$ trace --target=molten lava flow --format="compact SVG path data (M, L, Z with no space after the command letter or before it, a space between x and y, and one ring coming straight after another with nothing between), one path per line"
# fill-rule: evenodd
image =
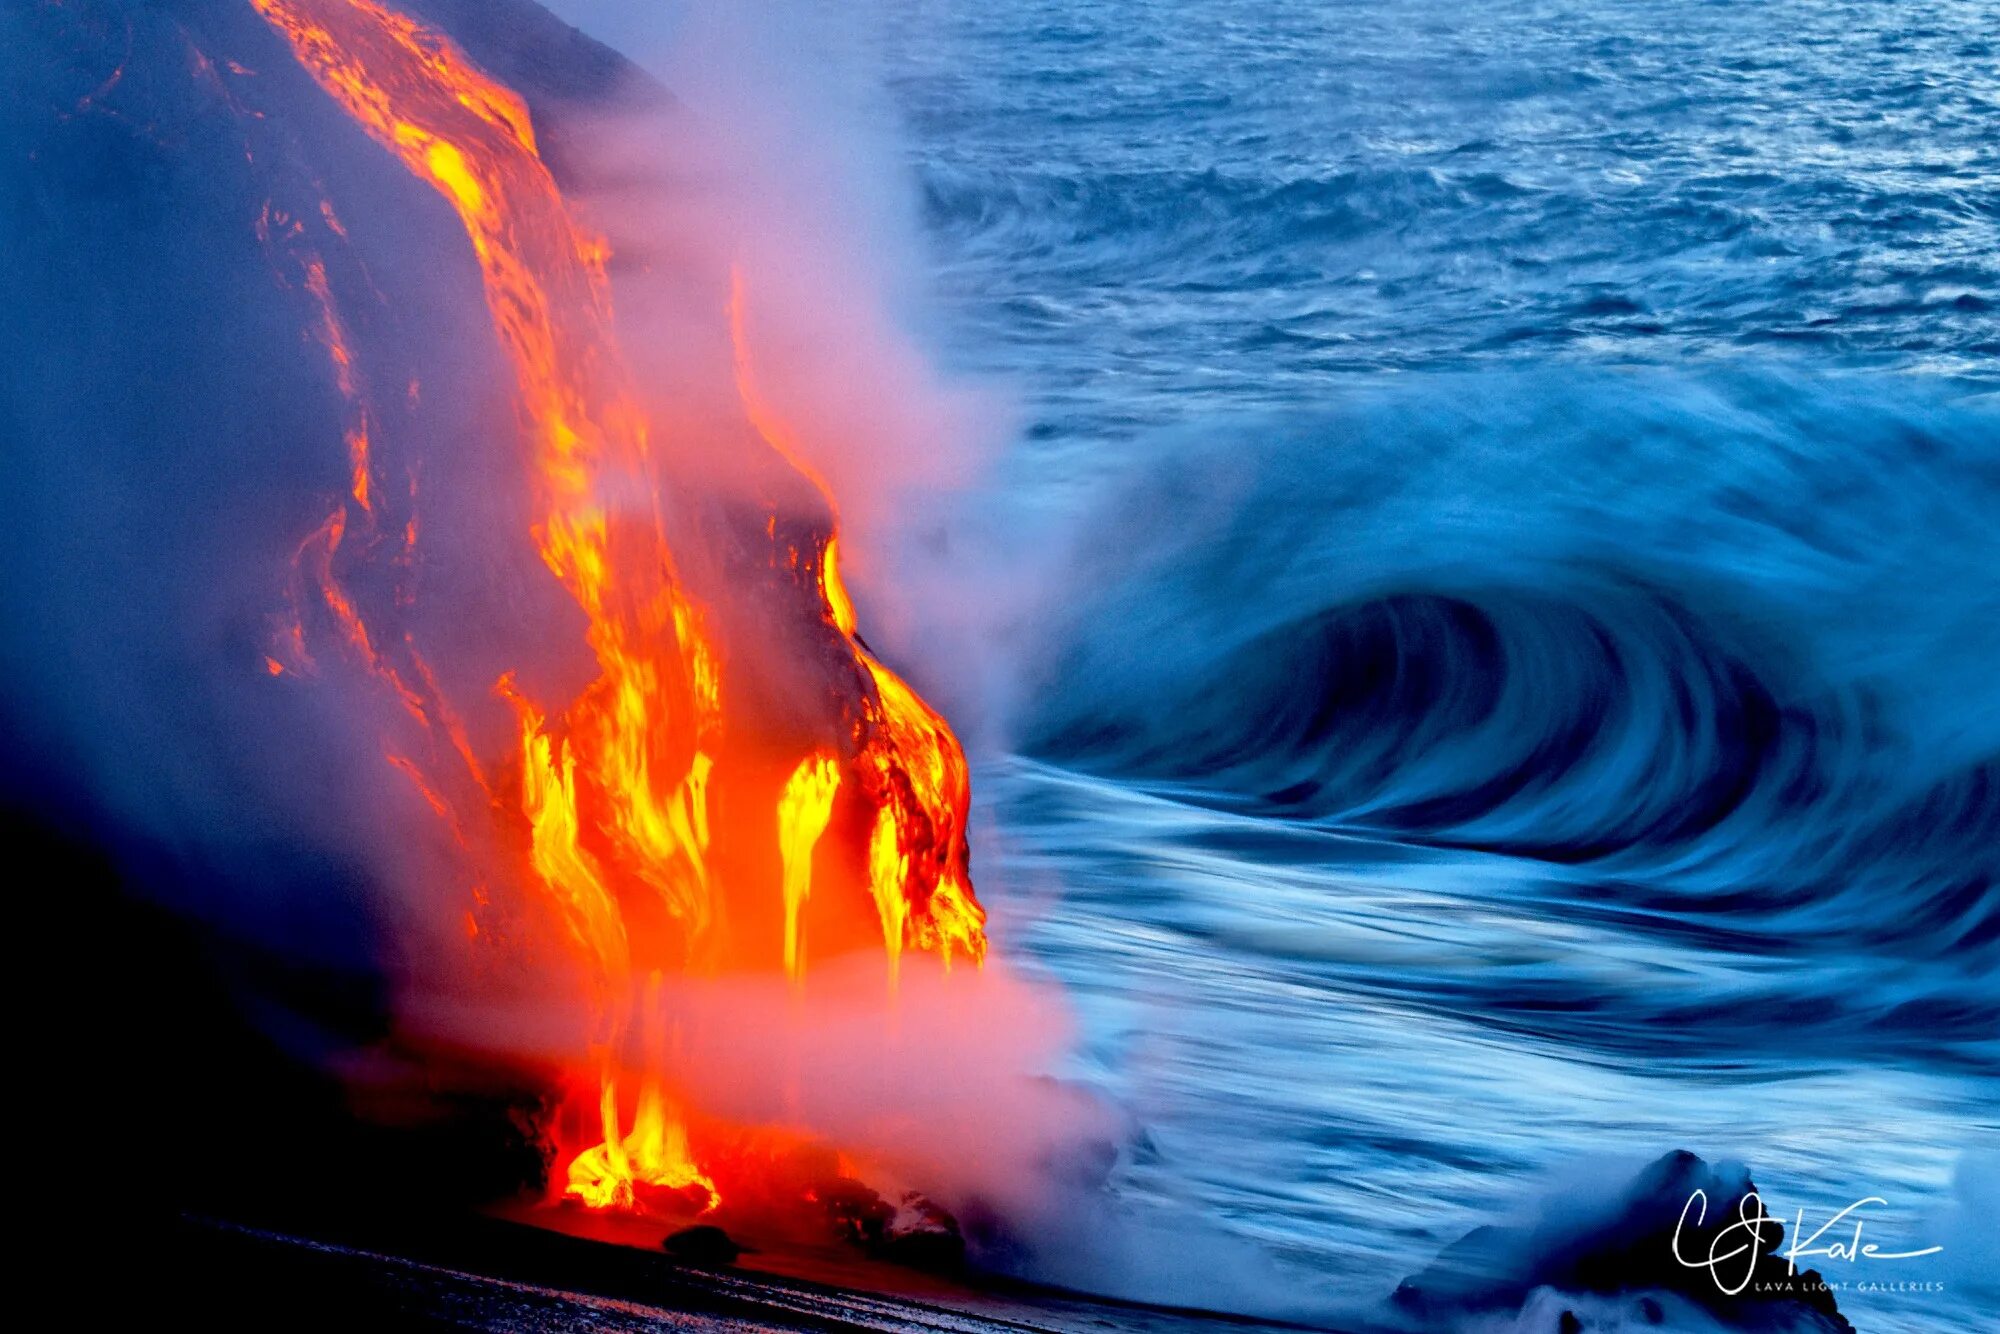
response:
M452 207L469 238L522 427L539 556L582 610L598 674L574 699L534 700L511 672L497 684L517 723L513 757L481 764L429 666L404 634L390 662L364 606L332 568L354 516L375 536L378 472L366 399L323 266L309 266L307 280L349 416L350 501L301 548L313 600L356 656L392 688L428 743L384 749L465 848L482 819L548 905L589 985L597 1024L572 1110L588 1115L595 1139L563 1146L562 1192L588 1206L712 1208L731 1187L703 1169L698 1090L676 1081L660 1016L662 977L768 966L805 985L807 920L828 922L834 944L880 939L892 990L907 949L982 960L985 922L967 873L968 774L962 751L943 719L862 645L839 570L832 494L755 387L743 275L734 274L728 309L738 393L751 428L824 499L824 524L783 553L778 514L767 522L772 568L797 572L790 593L808 607L797 655L819 682L797 718L731 702L730 681L753 675L774 646L729 626L754 623L689 591L662 506L666 468L615 346L604 244L579 226L541 157L526 104L471 64L449 41L373 0L250 0L316 81L360 127ZM306 660L303 620L283 633L274 666ZM518 814L493 816L498 797L513 793ZM419 531L412 511L400 539L413 548Z
M630 1134L621 1134L617 1081L608 1075L601 1083L599 1108L605 1139L576 1156L567 1168L565 1193L592 1208L640 1208L643 1192L676 1195L705 1212L721 1201L713 1181L695 1164L683 1118L658 1079L649 1079L641 1089ZM656 972L648 981L648 1002L641 1011L648 1069L659 1070L665 1067L665 1051L659 1035L658 1000L660 977Z
M784 966L795 981L804 978L805 958L800 916L810 894L813 853L830 819L840 780L839 770L831 756L816 755L804 760L786 783L779 804L779 831L785 915Z
M818 592L829 616L871 678L874 697L863 704L867 723L858 763L877 813L867 855L868 885L878 907L893 983L904 945L936 950L948 965L955 951L981 962L985 951L984 913L973 896L967 866L965 819L971 798L964 753L944 720L857 640L855 612L838 571L837 507L825 480L802 459L791 430L759 391L749 339L747 286L740 268L733 270L728 314L738 392L752 425L771 447L814 485L827 508L830 526L820 552Z

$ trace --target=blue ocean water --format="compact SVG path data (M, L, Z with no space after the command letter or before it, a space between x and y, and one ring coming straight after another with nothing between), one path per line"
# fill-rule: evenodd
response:
M1077 1072L1127 1106L1144 1132L1115 1182L1133 1216L1192 1216L1241 1241L1242 1260L1165 1261L1130 1286L1149 1298L1329 1310L1377 1299L1456 1236L1566 1182L1602 1181L1672 1147L1746 1162L1777 1213L1826 1214L1866 1195L1883 1249L1944 1245L1936 1258L1827 1267L1829 1279L1941 1288L1840 1294L1862 1330L1972 1330L2000 1310L1993 1199L2000 1140L2000 125L2000 12L1987 0L1555 3L1550 0L899 3L881 29L954 364L1015 386L1027 418L993 485L1000 539L1045 586L1038 613L1010 629L1012 701L977 776L988 837L979 871L1006 943L1064 982L1086 1032Z

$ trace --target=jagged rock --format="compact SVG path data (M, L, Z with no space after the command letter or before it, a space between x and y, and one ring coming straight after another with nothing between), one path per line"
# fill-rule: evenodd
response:
M1446 1327L1467 1317L1519 1315L1522 1328L1550 1328L1527 1317L1532 1306L1547 1321L1550 1294L1630 1298L1634 1315L1647 1324L1662 1322L1670 1306L1691 1305L1728 1328L1854 1334L1819 1275L1810 1269L1794 1275L1780 1253L1785 1229L1764 1210L1746 1170L1739 1165L1710 1165L1690 1152L1676 1151L1662 1156L1609 1196L1549 1198L1530 1223L1479 1227L1445 1249L1429 1267L1402 1282L1390 1301L1396 1315L1427 1328ZM1733 1262L1722 1285L1711 1269L1676 1258L1676 1233L1681 1257L1706 1257L1728 1227L1739 1226L1716 1254L1727 1253L1752 1235L1742 1220L1755 1220L1756 1250ZM1584 1303L1563 1302L1551 1325L1561 1334L1585 1330ZM1704 1191L1708 1205L1700 1217L1682 1215L1695 1191Z
M876 1259L930 1272L954 1272L964 1267L965 1241L955 1217L919 1192L906 1192L894 1206L873 1189L852 1178L836 1177L816 1187L813 1198L825 1209L836 1236Z
M849 1177L835 1177L816 1185L811 1196L824 1210L835 1235L839 1240L867 1249L879 1244L896 1212L878 1193L861 1182Z
M726 1266L734 1263L745 1250L722 1229L713 1225L701 1224L688 1227L671 1234L664 1239L662 1246L667 1253L683 1263L706 1266Z
M913 1191L905 1193L878 1252L881 1258L907 1267L934 1272L952 1272L964 1267L965 1241L955 1218L926 1197Z

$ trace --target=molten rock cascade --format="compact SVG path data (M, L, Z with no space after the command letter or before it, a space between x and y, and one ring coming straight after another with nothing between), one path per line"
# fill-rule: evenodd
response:
M754 530L761 578L733 581L741 595L791 604L748 616L693 591L667 510L672 446L633 390L614 336L604 242L580 224L540 155L527 106L437 33L373 0L249 0L346 114L457 213L476 256L493 333L512 378L539 556L581 610L597 676L574 698L539 698L511 671L493 684L518 721L512 755L482 755L415 639L371 612L356 587L415 567L423 539L414 490L385 475L372 447L373 412L326 267L282 217L263 220L266 244L291 244L347 414L350 493L299 548L292 605L267 664L273 675L313 676L335 658L388 691L411 725L384 746L384 762L416 788L462 852L469 892L466 932L480 938L494 883L531 885L564 937L595 1014L590 1069L575 1071L562 1125L588 1125L575 1142L559 1142L554 1191L591 1207L708 1211L732 1189L687 1114L692 1091L676 1083L658 998L664 978L777 970L803 988L816 924L837 950L880 946L892 997L905 950L981 962L987 942L967 870L968 775L962 750L943 719L863 645L839 574L834 501L781 418L759 395L749 335L749 280L739 266L725 306L747 439L811 502L803 522L777 502ZM767 708L772 654L797 657L809 698L789 709ZM790 619L804 626L789 639L762 641L739 627ZM756 1162L740 1127L728 1163ZM328 236L344 236L333 202L324 202Z

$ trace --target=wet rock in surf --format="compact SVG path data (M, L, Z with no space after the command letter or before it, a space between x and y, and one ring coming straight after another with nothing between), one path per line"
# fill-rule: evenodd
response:
M1390 1301L1394 1319L1420 1329L1452 1328L1477 1321L1483 1329L1504 1320L1512 1330L1574 1334L1597 1328L1702 1327L1809 1334L1854 1334L1818 1272L1794 1272L1781 1254L1785 1228L1764 1209L1746 1169L1736 1164L1711 1165L1692 1153L1674 1150L1609 1194L1561 1193L1542 1200L1533 1217L1523 1222L1479 1227L1445 1249L1432 1264L1400 1284Z
M904 1192L899 1203L892 1204L873 1189L852 1178L838 1177L816 1186L813 1197L824 1209L838 1239L858 1248L874 1259L934 1273L953 1273L964 1267L966 1241L954 1216L918 1192Z
M895 1216L891 1220L879 1251L881 1258L897 1264L932 1272L951 1272L964 1267L965 1243L958 1224L953 1216L917 1192L905 1192Z

